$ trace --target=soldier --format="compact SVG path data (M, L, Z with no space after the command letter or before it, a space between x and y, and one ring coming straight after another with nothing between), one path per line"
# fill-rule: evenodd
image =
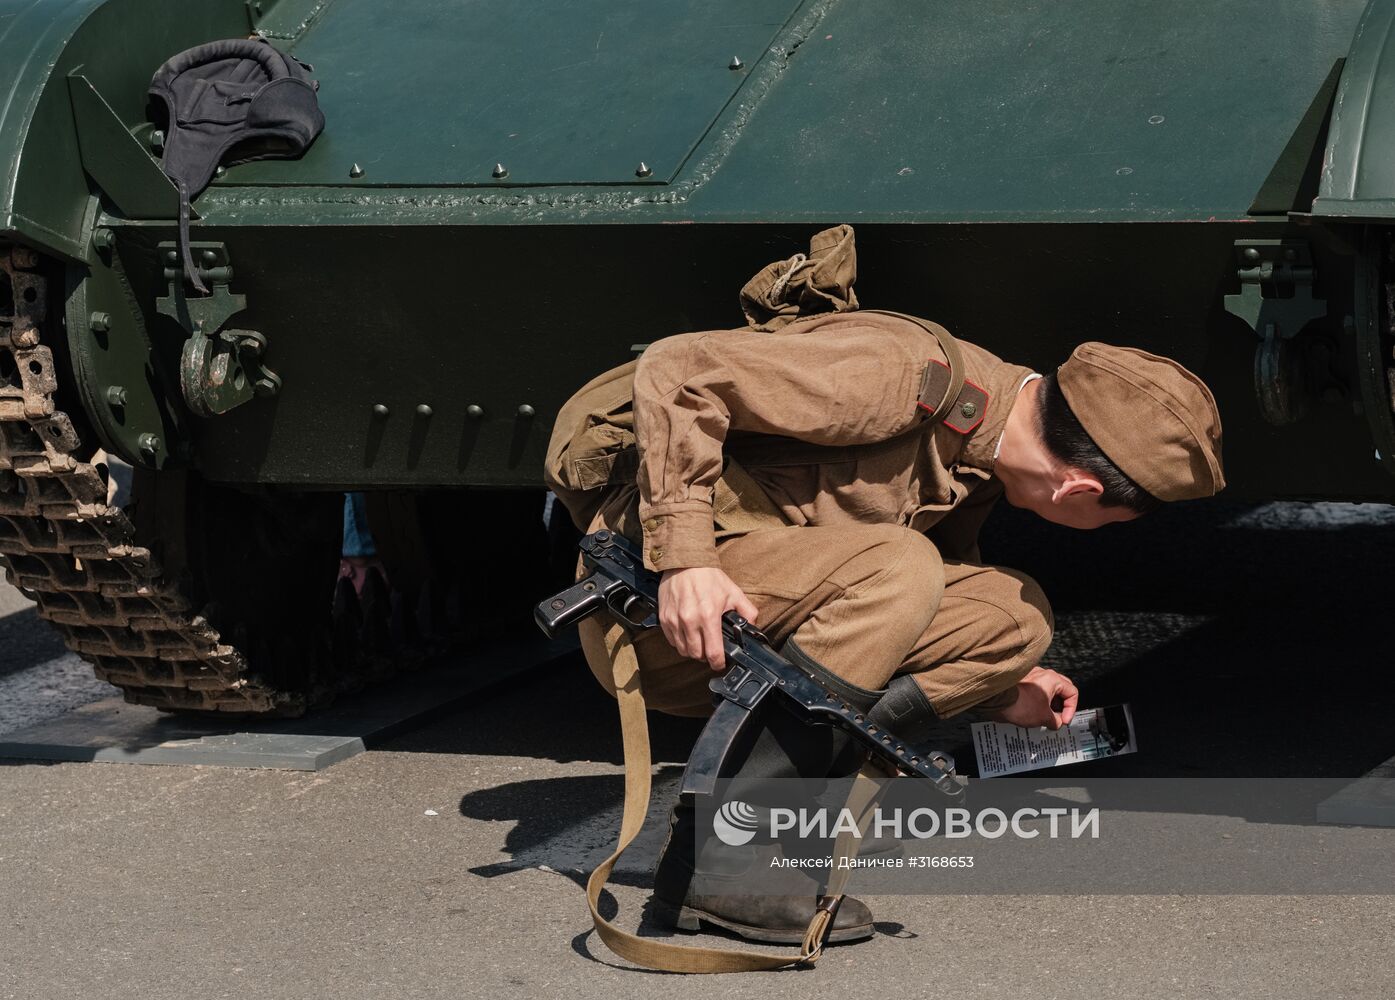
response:
M976 535L998 497L1056 523L1083 529L1132 520L1166 502L1213 495L1223 487L1219 414L1203 382L1175 362L1131 348L1082 343L1055 372L1042 375L951 337L942 327L898 315L857 310L848 288L832 311L765 322L765 329L690 333L657 341L634 363L590 384L560 416L549 463L553 487L583 529L611 528L642 543L646 566L662 573L658 630L635 640L643 691L648 707L683 716L710 713L709 672L724 669L720 619L730 609L757 623L785 655L857 705L898 698L901 716L941 720L971 709L983 718L1055 729L1070 722L1079 693L1068 677L1039 665L1052 636L1053 615L1038 585L1022 573L981 563ZM692 809L680 802L656 876L653 913L686 930L705 922L759 941L799 942L812 913L814 897L694 893ZM824 777L838 770L843 737L772 720L737 777L752 782L783 776ZM839 908L830 941L851 941L872 934L872 916L864 904L849 898ZM582 645L598 678L613 691L602 622L583 622ZM630 399L637 450L626 468L624 430Z

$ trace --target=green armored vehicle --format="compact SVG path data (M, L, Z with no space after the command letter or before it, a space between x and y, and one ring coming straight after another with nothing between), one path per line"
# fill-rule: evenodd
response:
M663 334L741 324L735 292L761 265L803 249L811 232L841 221L856 225L863 302L929 317L1019 363L1050 366L1086 338L1130 344L1175 356L1216 388L1225 419L1231 496L1390 500L1395 494L1390 287L1395 185L1395 0L981 0L975 3L801 0L540 3L332 0L9 0L0 5L0 230L0 549L12 579L101 675L137 702L175 709L294 713L385 668L370 639L392 604L332 610L345 491L367 491L381 513L374 532L414 579L469 588L472 560L536 524L542 457L555 411L579 384ZM209 40L257 35L312 66L326 128L302 157L230 165L192 202L191 249L206 297L186 283L177 256L177 196L160 167L163 133L146 104L151 75L171 55ZM136 469L125 510L110 503L113 459Z

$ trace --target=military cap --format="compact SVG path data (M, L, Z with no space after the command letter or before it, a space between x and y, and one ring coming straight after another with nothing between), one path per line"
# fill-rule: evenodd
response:
M1132 348L1089 342L1079 345L1057 372L1058 383L1072 411L1100 450L1133 481L1159 500L1171 501L1213 496L1225 486L1221 461L1221 423L1215 400L1206 385L1195 375L1172 360Z

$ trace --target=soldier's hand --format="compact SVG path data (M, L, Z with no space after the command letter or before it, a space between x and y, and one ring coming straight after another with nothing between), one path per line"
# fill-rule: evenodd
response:
M758 610L741 590L721 569L706 566L664 571L661 575L658 616L663 633L675 650L685 657L706 661L715 672L725 668L725 657L721 626L722 614L733 609L752 623L756 622Z
M1043 726L1054 731L1069 724L1076 711L1079 695L1078 689L1068 678L1058 672L1036 666L1017 684L1017 699L1012 704L985 715L991 719L1027 728Z

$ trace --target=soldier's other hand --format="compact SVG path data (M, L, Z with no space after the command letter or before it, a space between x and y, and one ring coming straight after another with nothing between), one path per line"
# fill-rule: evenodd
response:
M758 609L722 570L714 567L694 567L685 569L667 570L661 574L658 616L662 632L677 652L692 659L705 660L715 672L725 668L725 657L721 626L722 615L732 609L754 624L757 620Z
M1017 699L1011 704L988 715L991 719L1027 728L1042 726L1054 731L1069 724L1076 711L1079 695L1077 687L1065 676L1056 671L1036 666L1017 684Z

